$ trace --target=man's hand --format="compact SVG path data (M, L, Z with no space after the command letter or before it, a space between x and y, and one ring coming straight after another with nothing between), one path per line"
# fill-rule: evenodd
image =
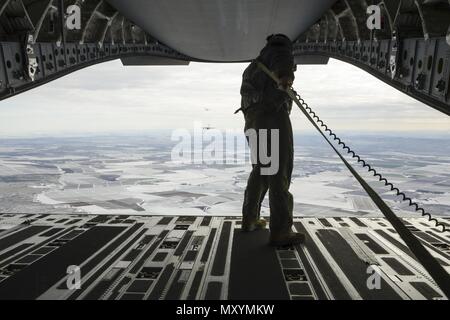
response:
M285 77L280 78L279 87L279 89L287 91L286 90L291 87L293 83L293 79L290 77L285 76Z

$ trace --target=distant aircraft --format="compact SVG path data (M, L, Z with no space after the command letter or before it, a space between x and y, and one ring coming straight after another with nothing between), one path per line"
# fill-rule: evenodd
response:
M209 123L208 125L203 127L203 130L208 130L215 129L215 127L212 127ZM204 110L207 112L211 110L208 108L204 108Z

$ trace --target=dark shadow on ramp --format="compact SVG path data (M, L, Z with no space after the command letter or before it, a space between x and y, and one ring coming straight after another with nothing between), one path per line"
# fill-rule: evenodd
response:
M269 234L268 230L245 233L236 228L233 239L230 274L228 299L238 300L249 299L257 300L274 299L278 300L283 299L289 300L290 298L286 287L284 278L277 257L276 248L268 246L268 242Z

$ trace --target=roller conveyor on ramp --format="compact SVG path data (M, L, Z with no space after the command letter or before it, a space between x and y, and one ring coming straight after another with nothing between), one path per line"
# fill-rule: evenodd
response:
M303 246L275 248L268 246L269 230L244 233L240 231L240 221L237 217L145 216L40 215L12 215L0 215L0 299L194 299L201 300L224 299L284 299L307 300L320 299L447 299L438 287L384 218L370 218L348 217L294 218L294 225L297 230L307 233L307 241ZM405 224L447 271L450 272L450 233L443 233L421 218L404 218ZM442 219L448 226L450 220ZM72 286L78 282L80 289Z

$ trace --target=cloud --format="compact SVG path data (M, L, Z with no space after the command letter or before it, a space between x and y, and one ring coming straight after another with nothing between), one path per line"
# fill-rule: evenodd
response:
M43 134L54 135L108 132L143 131L158 129L192 128L195 121L221 128L239 129L243 127L243 116L232 114L239 106L240 100L239 91L242 73L247 64L229 64L193 63L188 66L151 66L125 67L117 60L84 69L12 98L0 102L0 135L5 136L34 135ZM394 89L358 68L336 60L331 60L326 66L299 66L296 75L295 87L314 110L334 128L341 130L366 131L450 131L450 119L442 114ZM302 130L310 127L297 111L292 116L294 128Z

